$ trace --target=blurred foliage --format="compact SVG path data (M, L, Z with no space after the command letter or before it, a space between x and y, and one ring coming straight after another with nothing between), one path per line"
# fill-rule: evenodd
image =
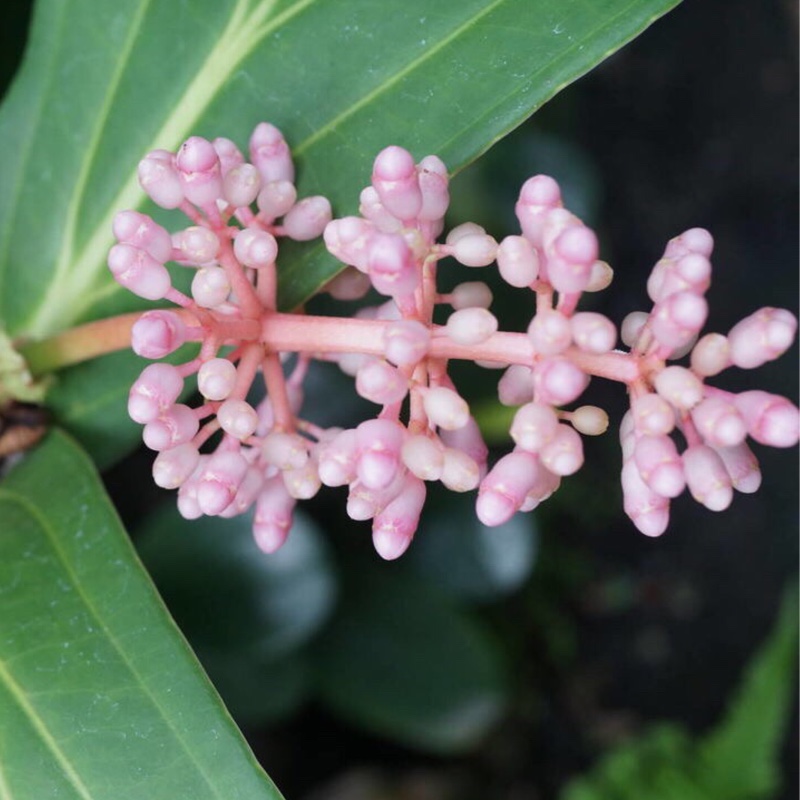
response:
M780 788L780 747L792 711L797 665L798 620L797 593L792 590L785 599L781 613L773 631L749 664L741 685L730 704L726 715L712 731L694 740L682 726L671 724L658 725L636 740L625 744L605 756L587 776L572 781L561 795L562 800L642 800L769 800Z

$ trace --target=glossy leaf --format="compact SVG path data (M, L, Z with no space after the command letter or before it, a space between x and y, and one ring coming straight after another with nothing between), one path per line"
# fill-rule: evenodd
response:
M0 489L0 795L28 800L55 797L171 800L176 797L275 800L281 796L259 767L149 582L88 458L70 438L56 430L10 474Z
M0 114L0 171L5 189L0 198L0 312L10 332L38 336L65 327L76 319L107 314L132 302L112 282L103 263L111 241L110 222L116 210L142 204L134 170L143 153L155 147L174 149L190 133L227 136L244 144L254 124L266 117L282 127L299 159L301 193L326 193L340 213L354 208L376 152L390 142L400 143L420 156L435 151L455 170L482 152L568 83L580 76L676 4L678 0L463 0L432 5L426 0L406 0L401 15L388 16L385 4L362 0L334 3L317 0L198 0L192 3L153 3L146 0L38 0L25 64ZM310 295L337 269L316 247L284 266L284 302L291 307Z
M154 147L175 148L188 134L224 135L244 146L255 123L266 118L281 126L297 155L301 194L327 194L339 214L353 212L376 153L389 143L403 144L419 157L436 151L454 171L469 162L560 90L641 31L680 0L466 0L432 5L425 0L409 0L390 21L384 4L365 0L329 3L318 0L197 0L191 4L150 2L146 0L39 0L24 65L0 113L0 176L5 190L0 193L0 318L12 335L43 336L82 320L139 308L142 303L112 283L105 264L114 212L144 204L134 176L137 162ZM79 392L58 400L58 417L106 464L121 456L133 438L117 401L137 375L132 361L119 359L113 380L94 364L69 383ZM340 268L318 244L287 248L281 262L281 294L283 307L294 307L310 296ZM183 225L177 213L167 225Z
M388 737L422 749L443 752L458 752L474 746L499 717L506 700L506 681L498 653L482 629L427 584L404 571L390 573L385 565L379 572L363 565L347 586L343 604L314 650L316 687L323 701L344 717Z

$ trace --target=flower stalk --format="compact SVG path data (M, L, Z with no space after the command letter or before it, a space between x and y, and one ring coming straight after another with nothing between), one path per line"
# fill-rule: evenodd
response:
M161 487L178 489L178 508L185 517L237 515L255 507L253 534L265 553L277 549L289 534L293 506L325 486L349 486L347 512L354 520L373 520L373 544L383 558L396 558L410 546L430 481L440 481L452 491L478 490L476 513L485 525L500 525L516 512L532 510L583 464L582 436L603 434L609 422L602 408L575 405L594 376L622 382L632 405L621 426L624 510L643 534L658 537L667 527L670 501L685 489L710 510L727 508L735 491L754 491L760 480L757 463L744 439L784 448L798 443L798 409L788 400L765 392L721 393L705 381L732 365L750 369L782 354L794 340L797 320L782 309L761 309L729 332L698 337L707 317L713 242L707 231L693 228L670 241L647 282L653 310L633 313L621 326L627 352L617 349L617 328L604 315L578 310L582 294L607 288L614 273L598 256L597 236L565 207L555 180L537 175L524 183L515 209L522 233L497 241L473 222L457 226L440 243L449 196L447 170L435 155L416 163L409 152L392 145L376 157L371 183L361 194L360 216L333 220L329 203L321 196L297 200L289 149L277 128L262 122L250 138L249 161L227 140L188 139L176 154L153 152L140 163L140 183L157 204L185 212L193 224L173 235L139 212L121 211L113 223L117 240L107 259L116 281L142 298L169 301L179 307L90 324L30 350L36 367L69 362L99 334L104 347L130 344L139 355L157 361L187 342L200 342L199 356L182 365L150 364L131 388L128 412L144 426L144 442L156 452L153 476ZM306 241L323 235L328 250L348 268L324 288L337 299L354 300L374 291L384 299L349 318L278 313L275 292L280 237ZM355 380L356 391L380 409L354 429L322 428L302 417L302 379L312 358L334 361ZM509 431L516 448L489 468L487 448L468 405L447 373L453 358L504 370L497 387L501 403L518 407ZM476 270L495 264L504 281L532 295L536 310L526 333L503 332L490 310L492 295L485 283L468 280L444 296L437 290L437 272L444 257ZM195 374L204 402L196 409L176 402L186 379ZM174 289L166 262L195 271L189 295ZM247 401L249 387L261 375L267 396L255 407ZM433 324L436 307L452 308L445 325ZM287 378L282 361L294 353L295 369ZM214 449L209 444L217 430L223 435Z

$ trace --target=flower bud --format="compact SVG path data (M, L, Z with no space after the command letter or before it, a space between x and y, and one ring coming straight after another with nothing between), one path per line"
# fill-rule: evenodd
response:
M324 196L314 196L303 199L293 206L285 215L283 221L284 234L295 241L308 241L322 235L327 225L332 221L332 211L330 203Z
M763 308L744 319L732 328L728 335L731 362L742 368L748 369L757 367L782 355L794 341L798 321L791 313L783 309L771 308Z
M180 317L173 312L157 310L146 312L135 322L131 330L131 347L136 354L149 359L160 359L179 348L186 340L186 327Z
M415 219L423 207L423 198L418 179L417 169L413 158L409 152L399 146L390 146L381 151L375 159L372 176L372 184L377 193L383 207L393 216L399 220L408 221Z
M498 322L496 317L484 308L466 308L454 312L448 319L445 327L448 337L456 343L469 346L479 344L485 341L498 330Z
M148 216L132 210L117 212L113 222L113 232L118 242L128 244L144 250L158 262L164 263L171 259L172 252L172 241L169 233Z
M171 278L169 272L163 264L157 261L145 250L126 244L118 244L113 246L109 252L107 262L110 270L118 283L133 293L148 300L156 300L163 299L171 288Z
M294 182L294 167L288 146L281 132L274 126L268 123L262 122L257 125L250 138L249 143L250 160L255 165L259 172L264 185L277 181Z

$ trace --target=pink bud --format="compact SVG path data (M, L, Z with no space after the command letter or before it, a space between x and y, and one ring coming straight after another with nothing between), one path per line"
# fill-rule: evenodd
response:
M245 266L255 268L262 268L274 264L278 251L278 244L273 235L265 231L254 228L247 228L238 232L234 241L234 253L239 262Z
M501 241L497 248L496 257L498 269L502 278L513 287L522 288L531 286L538 276L539 270L539 259L535 250L529 241L521 236L508 236Z
M654 384L659 395L680 410L688 411L702 400L704 392L702 381L696 375L686 368L678 366L669 366L660 371L655 377Z
M733 326L728 335L731 361L737 366L748 369L757 367L782 355L793 344L797 327L797 321L793 314L783 309L771 308L763 308Z
M666 529L669 521L669 499L654 492L644 483L635 464L631 459L623 463L622 474L623 503L625 512L640 532L647 536L654 537L660 536Z
M216 137L211 143L215 151L220 162L221 170L223 177L232 169L244 163L244 156L233 141L224 137Z
M706 445L695 445L686 449L683 454L684 470L687 485L692 495L696 501L713 511L720 511L726 509L733 499L732 481L718 453L712 448Z
M256 544L262 551L269 554L278 550L284 543L289 533L293 520L293 513L296 502L288 493L280 475L267 479L256 501L256 509L253 524L253 533Z
M199 268L192 281L191 288L192 296L198 306L205 308L214 308L225 302L230 294L231 290L230 282L223 268L214 266Z
M401 452L402 461L411 473L422 480L437 480L441 477L444 461L444 448L439 440L424 434L416 434L406 438L403 444Z
M428 328L420 322L415 320L400 320L389 325L384 329L384 352L388 360L399 366L416 364L427 354L430 343L430 333Z
M704 256L707 258L711 256L713 249L713 239L711 235L707 230L700 228L694 228L686 231L668 242L664 255L665 258L678 258L693 252Z
M588 385L590 377L568 359L555 356L543 359L535 364L533 370L533 382L535 398L537 402L558 406L567 404L575 400L581 395Z
M405 481L404 471L398 470L391 482L385 488L377 489L368 487L358 480L351 484L349 488L346 509L347 514L352 520L363 521L374 518L378 514L393 500L397 497L404 485Z
M714 447L730 447L735 446L743 442L747 434L746 426L734 403L722 397L712 396L704 399L692 409L691 416L698 431L706 443Z
M681 291L670 295L656 304L650 318L650 329L660 344L673 350L687 345L698 333L705 323L708 312L708 304L703 297L691 291Z
M148 154L138 165L138 179L141 187L154 202L161 207L167 209L177 208L184 200L184 191L177 170L174 165L174 155L164 150L156 150Z
M559 428L559 420L557 414L550 406L534 403L528 403L518 409L510 429L510 434L517 445L524 450L531 452L538 452L549 442L554 438Z
M243 479L238 488L232 501L218 516L225 518L230 518L247 512L256 500L263 487L265 479L261 470L252 466L247 470Z
M457 310L469 308L487 308L491 305L493 298L490 288L484 282L464 282L456 286L450 294L450 303L453 308Z
M520 508L533 485L538 471L536 456L522 451L516 451L501 458L481 482L476 505L476 513L480 521L486 526L497 526L509 520Z
M620 332L620 338L625 345L631 348L635 347L643 330L649 319L649 313L641 311L635 311L628 314L623 320Z
M541 449L539 455L542 465L553 474L561 476L568 476L578 471L584 462L583 448L581 437L573 427L560 423L554 435Z
M570 417L570 422L577 431L582 434L592 436L598 436L604 434L608 428L609 422L608 414L602 409L598 407L590 405L586 405L578 408L573 411Z
M326 247L331 254L343 263L351 265L363 272L367 270L370 243L375 232L374 226L368 221L359 217L345 217L330 222L325 228L323 235Z
M528 512L533 510L550 497L560 487L561 477L551 472L543 466L540 459L536 458L534 471L531 488L528 492L519 510L522 512Z
M587 352L602 354L610 351L615 347L617 337L616 330L612 322L602 314L591 312L580 312L573 315L570 321L572 332L572 337L579 348Z
M173 234L172 239L172 245L179 253L176 258L180 264L202 266L215 260L218 254L220 246L219 240L216 234L207 228L199 226L192 226Z
M658 436L644 436L637 437L634 452L634 461L642 479L652 491L663 497L672 498L677 497L685 487L683 463L673 440L666 435Z
M403 554L410 544L417 527L426 495L425 483L412 475L406 475L402 488L398 495L391 501L373 519L373 544L379 555L386 560L393 560Z
M798 442L798 433L799 425L798 408L787 399L781 396L755 390L741 393L735 396L734 401L736 407L743 418L750 436L756 441L762 444L775 447L794 447Z
M368 273L376 290L382 294L394 297L410 294L420 283L420 274L410 249L404 238L400 234L377 233L371 238L367 262Z
M521 405L531 401L533 396L533 372L528 366L513 364L506 370L498 383L498 396L501 404L508 406Z
M376 191L384 208L397 219L404 221L415 219L422 209L423 199L418 180L417 170L413 158L409 152L399 146L390 146L381 151L375 159L372 176L372 184Z
M322 483L330 487L341 486L351 483L356 477L357 449L356 431L352 428L341 432L322 444L319 449L318 460L318 471Z
M442 161L437 156L427 156L418 164L418 180L422 198L422 206L417 215L418 220L431 221L441 220L444 216L449 204L448 179L447 169Z
M254 433L258 424L258 417L254 408L244 400L236 399L228 399L223 402L217 411L217 417L223 431L237 439L242 440L246 439Z
M189 202L202 206L216 201L222 195L222 182L220 161L212 144L201 137L193 136L186 140L181 146L176 154L175 163L185 196Z
M214 516L222 512L233 500L248 469L249 464L239 451L217 451L207 461L201 474L197 488L197 503L204 514Z
M168 271L163 264L157 261L145 250L126 244L117 244L112 247L108 255L107 263L116 281L121 285L133 293L148 300L156 300L163 299L171 288L171 279Z
M589 282L585 289L586 292L598 292L603 290L609 286L613 280L614 274L613 270L607 262L596 260L592 266L590 275Z
M730 351L728 339L721 334L709 333L700 338L691 351L691 368L698 376L707 377L713 376L721 372L730 365Z
M386 405L399 402L404 398L408 391L408 382L405 376L398 370L382 359L372 358L367 358L361 364L356 375L356 390L359 395L372 402L382 405Z
M647 286L648 294L654 302L660 302L675 292L687 291L700 295L706 292L711 283L711 265L707 257L697 253L688 253L676 259L670 258L662 258L655 266L648 280Z
M281 470L302 468L308 459L308 441L298 434L279 431L273 431L264 438L262 445L262 456L266 462Z
M649 393L638 397L632 401L632 422L635 426L637 432L643 435L656 436L669 434L675 427L675 413L669 402L657 394Z
M270 222L285 215L295 204L297 195L296 189L293 183L287 180L279 180L262 184L262 188L255 200L261 216Z
M117 212L113 222L113 232L118 242L132 245L148 252L157 262L164 263L171 258L172 250L172 244L170 234L148 216L132 210Z
M310 457L302 467L286 470L282 472L284 483L290 496L299 500L307 500L315 496L321 487L321 481L319 476L317 460Z
M477 488L481 478L481 470L479 465L470 455L459 449L446 447L443 454L443 461L440 479L443 485L451 491L462 493Z
M714 448L722 460L734 487L737 491L747 494L756 492L761 484L761 476L758 461L745 442L735 446Z
M322 235L326 227L332 218L332 211L330 203L324 196L313 196L301 200L288 211L283 220L284 233L290 238L296 241L308 241Z
M224 174L223 183L223 198L235 208L249 207L256 199L261 187L261 177L256 167L248 163L244 163L233 167Z
M199 430L199 422L194 410L184 404L176 404L160 414L156 419L149 422L145 425L143 432L143 441L148 448L157 451L162 451L190 441Z
M537 312L533 318L528 328L527 333L537 353L545 356L556 355L567 349L572 342L572 330L569 318L557 310L546 309Z
M440 386L426 389L423 395L423 405L427 416L432 424L445 430L455 430L466 425L469 419L469 408L465 400L453 390L446 387Z
M265 185L275 181L294 181L294 169L289 148L281 132L274 126L268 123L262 122L257 125L252 134L249 141L250 160L257 168Z
M466 424L457 429L450 430L444 429L439 431L439 438L447 447L459 450L467 454L478 466L482 473L485 471L488 454L488 448L484 440L479 427L474 417L469 416Z
M199 390L208 400L217 401L226 399L235 386L237 371L235 365L226 358L212 358L202 364L198 371L197 381Z
M486 267L494 261L497 250L497 243L494 238L486 234L469 234L458 238L452 246L452 256L460 263L469 267Z
M182 485L192 474L197 466L200 458L197 448L189 441L159 453L153 464L152 470L154 481L159 487L166 489L175 489Z
M136 354L149 359L160 359L174 351L186 341L186 327L180 317L172 311L147 311L135 322L131 330L131 347Z
M360 193L359 213L367 220L373 224L377 230L388 233L396 233L403 231L403 223L387 211L381 203L377 192L372 186L368 186Z
M132 386L129 394L128 407L128 413L135 422L145 424L154 420L173 405L183 389L183 379L177 369L169 364L158 363L147 366Z
M454 312L448 319L445 327L448 337L456 343L469 346L479 344L485 341L498 330L498 322L496 317L487 310L482 308L466 308Z
M388 487L397 474L400 461L400 453L404 436L404 428L397 422L381 419L372 419L361 423L356 429L356 440L358 455L356 472L359 479L367 488L378 490Z
M524 236L533 244L537 246L541 245L541 227L544 213L552 209L562 207L561 194L558 184L553 178L543 175L537 175L527 180L521 188L519 198L515 206L515 213L519 221Z

